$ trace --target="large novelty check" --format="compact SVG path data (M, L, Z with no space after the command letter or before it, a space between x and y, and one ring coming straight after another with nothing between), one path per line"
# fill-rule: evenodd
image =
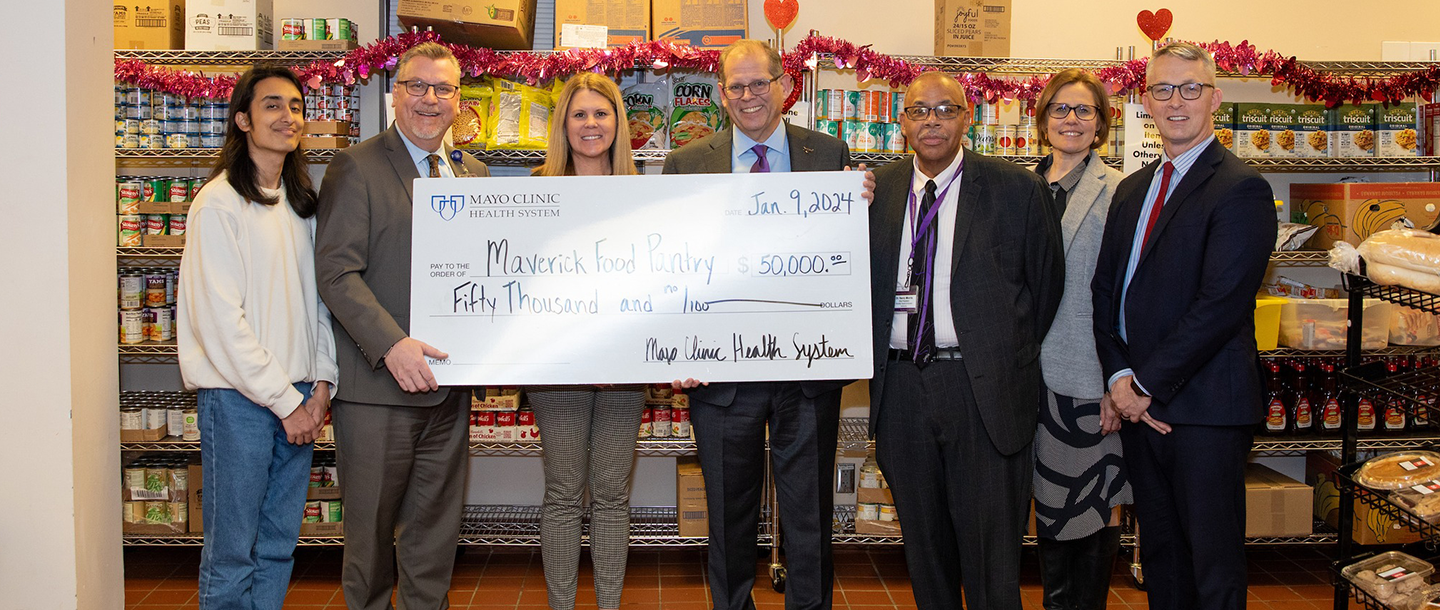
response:
M860 172L420 179L414 182L410 335L447 353L449 358L429 362L441 385L575 384L661 382L692 377L705 381L736 381L870 378L872 366L867 210Z

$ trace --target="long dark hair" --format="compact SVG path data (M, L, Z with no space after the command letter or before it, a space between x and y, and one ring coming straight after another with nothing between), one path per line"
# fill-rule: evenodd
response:
M212 180L223 171L227 173L227 180L237 193L247 200L266 205L276 205L279 197L267 197L259 190L257 169L249 154L247 135L237 126L236 115L240 112L250 112L255 98L255 87L267 78L282 78L294 85L298 91L305 91L297 76L287 67L265 64L259 64L240 76L235 85L229 103L225 141L216 166L211 173ZM291 206L300 218L309 218L315 214L319 200L308 171L308 161L298 146L286 155L281 173L281 181Z

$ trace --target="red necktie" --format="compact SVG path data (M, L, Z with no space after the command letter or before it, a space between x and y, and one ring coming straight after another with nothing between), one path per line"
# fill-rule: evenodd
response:
M757 156L757 160L750 169L750 173L770 173L770 168L766 155L767 147L763 144L757 144L751 149Z
M1150 214L1147 222L1142 243L1142 248L1147 244L1151 231L1157 220L1163 206L1165 202L1169 183L1174 170L1174 165L1170 162L1166 162L1163 168L1162 180Z

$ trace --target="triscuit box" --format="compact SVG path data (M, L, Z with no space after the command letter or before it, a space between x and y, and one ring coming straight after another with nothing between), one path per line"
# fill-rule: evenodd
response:
M1270 145L1270 156L1277 158L1292 158L1297 156L1297 135L1295 129L1295 105L1289 104L1271 104L1269 108L1269 130L1272 134Z
M1306 536L1313 532L1313 514L1312 507L1314 492L1310 486L1287 477L1267 467L1257 464L1247 464L1245 474L1246 537L1283 537Z
M1416 112L1416 105L1412 103L1401 103L1383 107L1377 107L1376 114L1378 150L1377 157L1397 157L1416 156L1419 148Z
M1262 158L1271 156L1271 143L1273 135L1270 129L1270 121L1271 105L1256 103L1237 103L1235 109L1235 155L1244 158Z
M1338 529L1340 506L1340 494L1335 473L1340 461L1333 451L1317 451L1306 453L1306 481L1313 486L1313 518L1325 522L1329 527ZM1355 499L1354 503L1353 540L1360 545L1383 544L1406 544L1420 541L1421 536L1383 511L1373 509L1361 499Z
M190 0L186 3L185 46L186 50L274 50L274 39L273 0Z
M1235 104L1231 102L1222 102L1218 109L1213 114L1215 136L1218 142L1229 151L1235 152L1235 138L1234 134L1235 118Z
M708 537L708 513L703 476L697 457L681 457L676 459L676 505L680 537Z
M536 5L536 0L399 0L396 12L399 22L405 27L431 28L446 42L508 50L527 50L532 48Z
M1330 110L1330 120L1333 139L1332 156L1347 158L1376 156L1375 105L1371 104L1357 105L1342 105Z
M651 5L649 0L609 0L605 2L596 2L592 0L555 0L555 48L562 48L562 33L566 24L606 26L606 46L622 46L631 42L643 42L649 39L651 23Z
M748 2L742 0L652 0L651 13L652 32L655 40L668 40L676 44L687 45L700 48L721 48L748 36Z
M1331 156L1331 138L1328 113L1324 105L1295 105L1295 133L1296 141L1295 148L1297 157L1306 158L1321 158Z
M1391 224L1402 218L1407 219L1418 229L1429 230L1435 227L1440 216L1440 183L1414 182L1401 183L1291 184L1290 189L1291 206L1299 205L1311 224L1320 227L1307 243L1309 248L1327 250L1337 241L1344 241L1356 246L1375 232L1390 228Z
M1005 57L1010 56L1010 38L1012 18L1012 0L935 0L935 11L934 54L938 56Z
M114 49L168 50L185 48L185 0L167 0L157 3L133 4L113 4L114 38Z

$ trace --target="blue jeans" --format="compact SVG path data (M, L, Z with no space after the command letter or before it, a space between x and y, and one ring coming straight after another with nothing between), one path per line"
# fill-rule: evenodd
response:
M202 609L281 609L293 566L293 552L302 522L314 445L290 445L281 422L269 409L259 406L232 389L200 389L197 394L203 475L202 496L204 539L199 575L198 603ZM294 386L309 399L311 383L298 383Z

